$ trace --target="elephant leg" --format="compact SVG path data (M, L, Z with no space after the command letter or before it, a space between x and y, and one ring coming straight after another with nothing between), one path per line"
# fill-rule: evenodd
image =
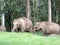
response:
M12 32L13 32L18 29L15 27L13 27Z
M24 30L22 27L21 32L25 32L25 28Z
M25 32L23 29L20 31Z
M29 32L33 32L31 27L29 31Z
M18 29L16 29L16 32L18 32Z
M25 26L22 25L21 28L21 32L25 32L25 28L26 30Z
M13 33L15 30L15 28L13 28L12 31Z

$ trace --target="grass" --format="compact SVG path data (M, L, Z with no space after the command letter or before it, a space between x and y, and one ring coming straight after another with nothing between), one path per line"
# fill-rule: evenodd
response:
M39 32L38 35L36 31L36 33L31 33L23 32L25 33L19 32L20 33L12 32L14 33L10 32L0 32L0 45L60 45L60 36L54 37L56 36L52 37L44 36L39 35Z

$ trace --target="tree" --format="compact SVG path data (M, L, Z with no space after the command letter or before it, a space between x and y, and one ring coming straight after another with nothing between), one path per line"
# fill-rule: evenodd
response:
M26 12L27 18L30 19L31 17L31 13L30 4L30 0L25 0L27 1Z
M51 14L51 0L48 0L48 21L51 22L52 21Z
M53 4L53 7L51 3L52 3L52 0L4 0L5 1L5 5L3 9L3 11L5 13L5 16L6 18L5 19L7 20L5 22L7 30L11 30L11 29L13 25L12 25L14 19L24 16L32 20L33 23L37 21L46 21L49 20L50 22L53 21L53 22L56 22L60 20L59 16L60 16L58 12L60 12L58 11L60 8L57 10L57 9L55 9L56 7L55 7L56 5ZM1 5L2 2L0 2L0 9L1 9L1 7L4 5ZM54 3L56 3L57 1L53 0ZM52 15L51 15L51 8L52 8ZM2 10L0 10L0 13ZM2 15L0 14L0 15ZM2 0L1 0L2 1ZM58 1L59 2L59 1ZM3 16L2 17L3 17ZM53 20L52 20L53 19Z
M0 11L1 15L1 22L2 26L5 26L5 20L4 9L3 9L5 5L5 4L4 0L0 0L1 4L0 2L1 5L0 6L1 13Z

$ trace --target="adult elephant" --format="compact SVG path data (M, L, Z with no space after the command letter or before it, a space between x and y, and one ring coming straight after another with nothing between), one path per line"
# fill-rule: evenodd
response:
M34 31L39 30L41 29L43 33L48 35L51 34L59 34L60 28L60 27L57 23L45 21L43 22L36 22L34 26Z
M14 19L13 24L12 32L14 32L16 30L17 32L18 28L20 28L22 32L27 31L32 32L32 28L33 24L32 24L31 20L25 17L20 17L22 18Z

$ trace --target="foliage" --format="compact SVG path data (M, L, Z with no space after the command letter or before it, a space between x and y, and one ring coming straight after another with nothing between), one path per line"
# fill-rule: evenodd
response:
M11 31L12 24L14 19L17 18L18 18L22 16L26 16L26 12L25 14L26 10L25 12L26 6L25 7L26 4L24 0L20 1L18 0L13 0L9 1L11 0L6 0L5 4L6 4L4 8L4 10L6 17L6 27L9 27L6 29L9 29ZM24 2L24 4L21 3Z
M26 17L27 15L26 14L26 10L27 2L26 1L28 0L0 0L0 14L1 16L1 12L3 12L5 13L5 18L6 16L5 23L7 24L5 24L7 28L7 30L11 31L12 27L13 20L16 18L18 18L24 16ZM47 21L48 19L48 0L30 0L30 4L31 12L31 19L34 25L35 20L36 21ZM53 22L56 22L56 16L57 14L56 9L58 12L57 7L57 0L53 0L51 1L52 3L52 18ZM59 17L58 24L60 20L59 16L60 17L59 13L58 15L58 19ZM1 7L3 7L3 11L1 9ZM2 4L6 3L5 4L5 5Z

